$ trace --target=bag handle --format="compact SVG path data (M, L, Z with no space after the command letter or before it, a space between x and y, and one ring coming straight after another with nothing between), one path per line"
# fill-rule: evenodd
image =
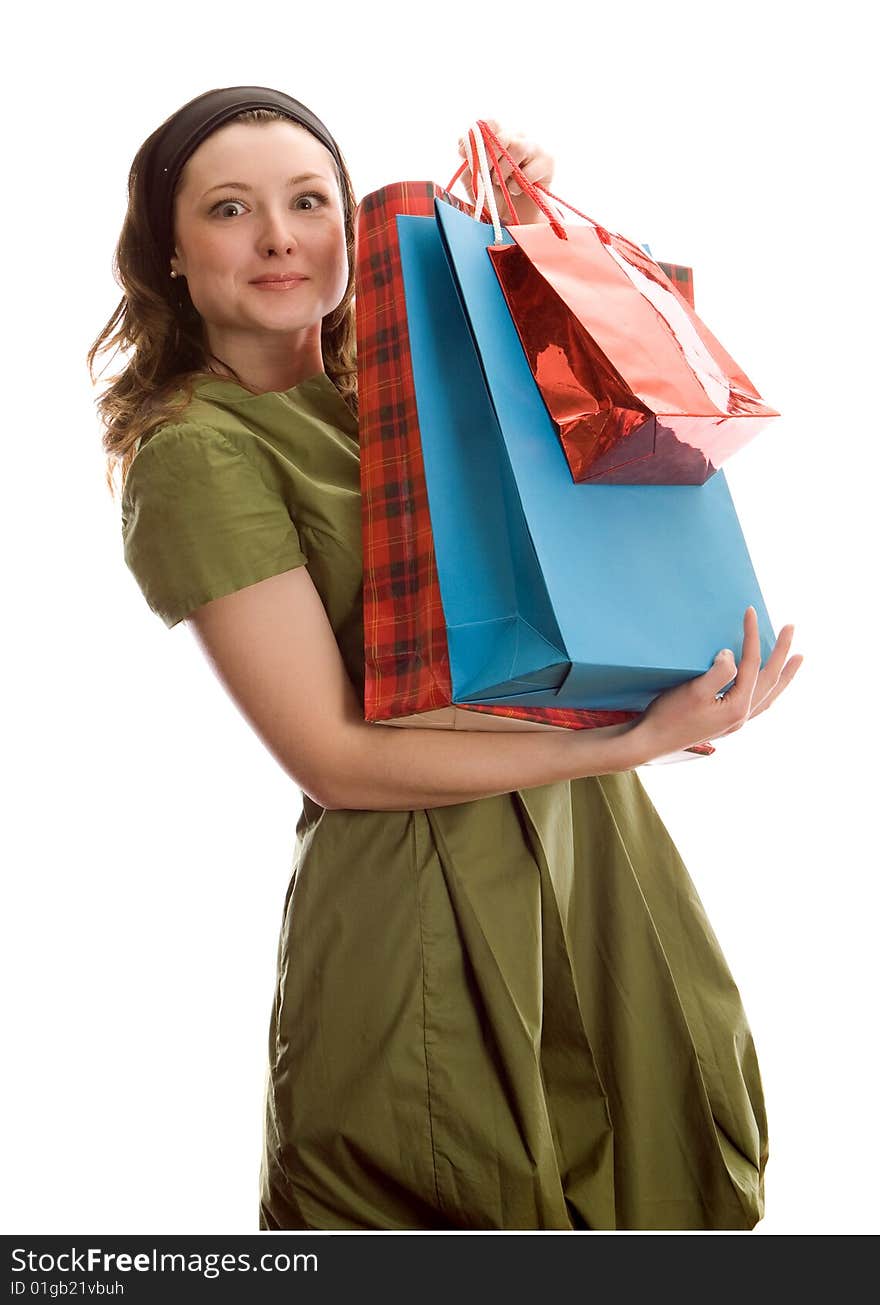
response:
M449 192L468 166L477 184L473 215L482 221L483 208L488 206L496 240L501 243L501 228L486 151L490 154L496 170L496 180L515 225L519 222L505 180L500 177L497 149L511 164L510 180L515 180L521 189L546 216L554 233L561 239L568 238L560 221L552 215L541 193L555 200L594 226L601 242L611 244L611 234L596 221L550 191L541 183L534 183L529 180L493 131L484 120L477 120L468 131L468 140L473 154L461 164L446 188Z

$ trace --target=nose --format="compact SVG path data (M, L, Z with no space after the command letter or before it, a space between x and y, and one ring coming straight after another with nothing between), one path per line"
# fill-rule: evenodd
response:
M263 254L287 254L296 249L297 243L293 230L292 214L287 210L272 208L267 211L259 240Z

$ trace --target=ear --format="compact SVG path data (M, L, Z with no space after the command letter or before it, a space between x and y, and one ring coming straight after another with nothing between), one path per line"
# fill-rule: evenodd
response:
M175 247L175 249L170 260L170 266L169 270L174 270L179 276L185 276L185 272L183 262L180 258Z

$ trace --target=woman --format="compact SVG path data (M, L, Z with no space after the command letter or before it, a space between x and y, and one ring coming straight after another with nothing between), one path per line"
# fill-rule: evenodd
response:
M129 205L116 256L125 298L88 355L119 342L134 352L100 401L108 455L122 467L124 556L151 607L169 628L186 619L233 701L303 793L294 867L284 906L270 1035L259 1227L267 1229L744 1229L762 1218L767 1134L759 1065L740 997L687 871L635 772L637 764L731 731L771 703L797 670L787 626L762 671L754 611L746 611L741 666L728 653L697 679L660 695L637 721L585 731L487 734L376 727L363 721L362 561L353 292L354 195L344 159L325 126L297 100L266 88L232 87L200 95L169 118L140 148L131 168ZM549 180L548 157L535 147L501 136L537 179ZM522 197L518 217L534 220L534 208Z

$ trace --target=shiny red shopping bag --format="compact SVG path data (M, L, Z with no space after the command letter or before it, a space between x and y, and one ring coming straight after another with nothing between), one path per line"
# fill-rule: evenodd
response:
M734 451L752 439L778 412L766 404L746 375L695 313L691 300L644 248L602 227L566 203L586 224L563 223L549 211L545 196L557 197L526 179L485 121L477 122L483 137L469 132L470 155L450 184L470 163L478 199L494 210L487 154L497 169L499 153L513 164L509 178L541 208L550 221L506 227L511 242L502 243L497 210L492 216L499 238L487 249L534 377L559 435L574 481L621 484L703 484ZM515 216L505 182L500 186Z

